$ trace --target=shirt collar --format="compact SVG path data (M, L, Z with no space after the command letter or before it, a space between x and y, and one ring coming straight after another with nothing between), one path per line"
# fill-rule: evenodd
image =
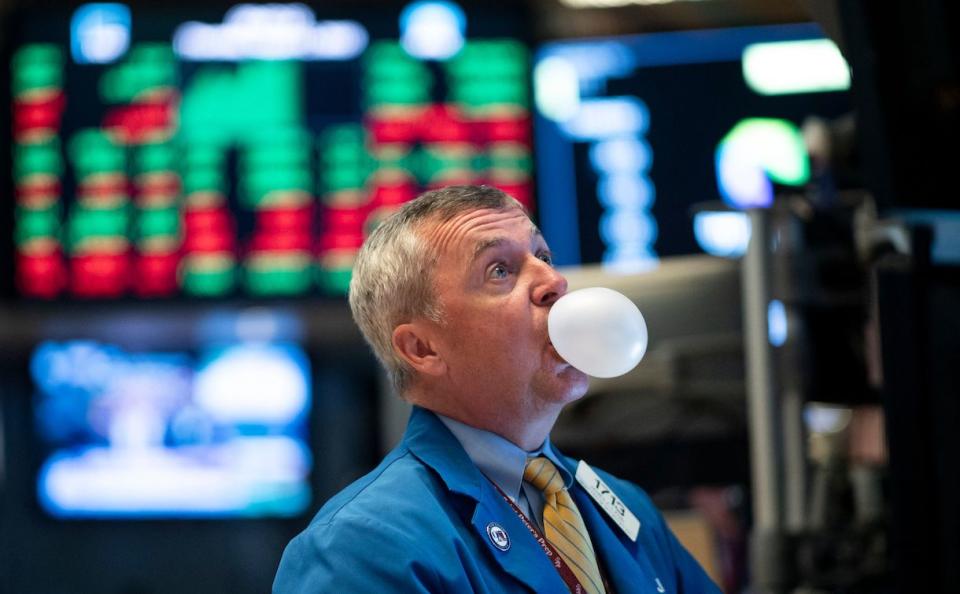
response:
M517 499L522 486L524 469L528 458L542 455L551 460L563 477L565 485L569 488L572 483L572 477L555 452L548 437L540 447L533 451L528 452L501 436L491 432L473 427L445 416L435 413L437 417L450 431L459 442L471 460L485 476L510 497Z

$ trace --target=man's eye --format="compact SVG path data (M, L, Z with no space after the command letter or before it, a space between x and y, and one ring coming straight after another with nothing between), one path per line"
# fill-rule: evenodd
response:
M505 279L508 275L508 271L505 265L501 264L496 264L491 270L491 277L495 279Z
M552 266L553 263L552 254L548 252L541 252L538 256L541 260L548 264Z

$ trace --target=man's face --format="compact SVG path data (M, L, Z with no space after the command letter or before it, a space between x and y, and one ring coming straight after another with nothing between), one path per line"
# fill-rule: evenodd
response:
M463 413L510 414L543 409L573 401L586 393L587 377L565 362L551 345L546 327L550 306L567 291L567 280L553 268L549 249L540 233L524 213L515 207L504 210L483 209L466 212L444 223L429 225L423 233L425 241L438 256L433 275L434 290L444 319L433 331L438 352L445 362L454 405Z

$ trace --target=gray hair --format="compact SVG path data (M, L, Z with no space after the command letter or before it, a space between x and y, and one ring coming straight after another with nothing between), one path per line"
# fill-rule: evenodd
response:
M379 360L386 370L395 389L403 396L413 377L413 371L405 361L394 352L391 335L397 326L419 317L442 322L442 309L433 288L433 270L438 256L431 246L425 243L419 233L427 223L443 223L464 212L483 209L504 210L517 207L527 213L520 203L499 189L487 186L450 186L427 192L407 203L378 226L365 241L354 265L349 291L349 301L354 319Z

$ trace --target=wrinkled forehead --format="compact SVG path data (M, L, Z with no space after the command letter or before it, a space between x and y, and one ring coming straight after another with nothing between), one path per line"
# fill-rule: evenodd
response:
M525 211L518 207L508 207L501 209L476 209L464 211L445 219L436 219L426 222L419 234L425 243L425 247L438 257L470 257L475 251L494 238L507 233L523 233L531 237L540 237L541 233Z

